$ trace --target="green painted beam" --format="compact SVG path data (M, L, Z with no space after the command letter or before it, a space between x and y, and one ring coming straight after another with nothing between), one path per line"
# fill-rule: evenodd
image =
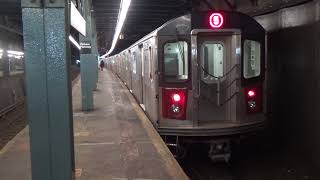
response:
M69 76L70 51L68 38L69 34L69 22L68 1L64 0L64 6L61 6L61 0L59 6L45 7L35 5L30 7L22 2L22 10L25 62L25 66L27 90L27 100L28 116L30 131L32 178L34 180L72 180L72 175L73 154L72 127L71 83Z

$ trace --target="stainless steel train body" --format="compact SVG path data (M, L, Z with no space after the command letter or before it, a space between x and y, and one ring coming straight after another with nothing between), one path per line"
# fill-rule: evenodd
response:
M120 53L106 59L107 67L117 74L134 96L161 135L179 137L181 142L190 140L211 142L222 137L231 139L247 133L259 130L265 126L266 120L264 115L266 111L265 84L265 56L266 52L265 31L255 20L248 16L240 13L223 11L216 13L208 12L186 15L170 21L165 24Z

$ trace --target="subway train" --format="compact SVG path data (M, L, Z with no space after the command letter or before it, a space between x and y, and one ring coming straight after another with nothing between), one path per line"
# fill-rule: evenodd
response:
M231 145L238 142L240 138L246 137L265 129L267 124L266 111L266 30L250 16L237 12L220 11L218 12L205 12L193 13L176 18L166 23L121 52L105 59L107 68L111 69L123 82L136 99L159 133L177 158L182 158L186 153L188 145L195 143L204 143L209 145L209 156L213 161L222 160L229 161L231 154Z

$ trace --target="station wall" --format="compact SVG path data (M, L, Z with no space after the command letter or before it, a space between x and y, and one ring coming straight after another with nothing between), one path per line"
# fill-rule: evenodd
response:
M272 130L280 139L290 147L303 153L308 160L312 161L320 168L320 159L319 155L320 149L320 58L320 39L319 2L313 2L299 7L295 7L290 9L284 9L280 12L276 12L272 14L261 16L257 18L268 31L268 62L269 108L270 113L271 111ZM298 17L300 13L301 17L294 21L294 17ZM300 11L310 12L308 13L301 13ZM275 19L279 20L280 22L273 21Z

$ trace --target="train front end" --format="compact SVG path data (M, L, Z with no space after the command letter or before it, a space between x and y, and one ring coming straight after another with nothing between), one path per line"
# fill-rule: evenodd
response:
M241 13L220 11L194 14L191 15L190 30L189 40L178 38L163 45L163 61L162 75L164 83L160 84L159 101L160 106L158 128L159 132L164 138L168 145L176 148L177 154L181 154L183 144L197 142L201 142L210 144L209 156L214 160L220 157L230 159L230 144L242 136L247 134L254 133L264 128L266 124L265 68L266 51L265 30L254 19Z

